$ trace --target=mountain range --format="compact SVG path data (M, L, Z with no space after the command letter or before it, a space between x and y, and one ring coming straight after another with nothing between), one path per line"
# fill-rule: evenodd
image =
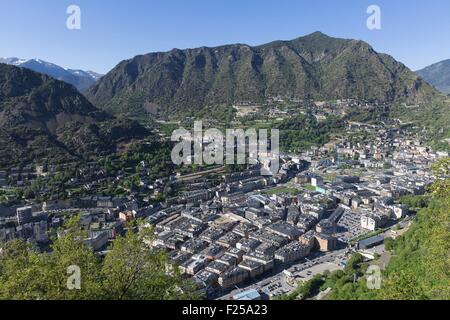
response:
M37 70L50 69L70 71L39 60L29 60L9 59L7 64L0 63L0 167L39 161L49 160L53 163L92 158L117 152L125 143L150 135L147 129L134 120L130 120L178 118L205 115L213 118L221 107L232 111L231 105L240 101L263 102L270 96L279 96L303 99L328 100L352 98L369 102L383 102L401 107L392 116L419 123L425 126L449 127L450 110L443 98L439 104L428 103L441 96L438 91L416 74L390 56L376 52L366 42L333 38L318 32L289 41L277 41L256 47L240 44L228 45L212 48L180 49L143 55L122 62L88 89L85 97L74 86L50 76L28 69L34 65ZM403 109L403 103L414 105L406 113Z
M0 63L0 167L47 159L53 163L90 158L90 157L115 152L119 144L146 135L146 130L136 122L125 119L118 119L96 108L81 94L73 86L43 74L26 69Z
M437 89L446 94L450 94L450 59L449 59L431 65L427 67L415 72L425 80L437 88Z
M87 91L86 95L93 104L108 112L133 117L182 117L206 112L212 116L217 106L230 106L234 103L243 101L262 102L271 96L280 96L304 99L327 100L347 98L391 103L396 102L417 103L428 99L437 93L436 90L401 63L390 56L376 52L372 47L363 41L333 38L319 32L289 41L278 41L254 47L242 44L226 45L212 48L206 47L182 50L174 49L169 52L160 52L137 56L120 63Z
M0 58L0 63L3 63L25 68L41 73L48 75L54 78L68 83L73 85L81 92L85 91L100 79L102 75L92 71L88 71L67 69L61 67L55 64L38 59L33 59L25 60L27 59L11 58Z

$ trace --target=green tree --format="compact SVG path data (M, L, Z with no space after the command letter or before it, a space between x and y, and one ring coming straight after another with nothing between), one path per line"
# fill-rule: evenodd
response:
M86 231L81 228L78 217L74 217L67 222L64 227L58 231L58 236L53 242L50 253L40 253L24 241L16 240L1 244L0 263L0 299L25 300L77 300L110 299L114 300L127 299L157 300L162 299L183 299L194 298L194 287L190 281L183 280L177 268L171 264L165 253L151 249L147 244L152 238L152 230L145 228L136 228L129 230L125 236L114 240L111 249L103 259L95 255L83 239L87 236ZM72 266L80 270L80 290L71 288L67 285L72 275L69 271Z
M394 249L395 241L391 238L385 238L384 242L385 250L392 251Z
M102 276L104 279L104 288L107 299L130 300L158 300L181 299L193 298L190 287L188 282L182 280L181 276L177 268L173 266L164 252L152 250L145 244L152 240L152 232L150 228L140 227L138 232L128 231L124 237L119 238L114 241L111 250L107 255L102 266Z
M432 197L429 202L427 208L420 210L415 223L405 235L396 239L393 246L395 255L387 268L379 298L386 299L450 299L450 234L449 230L450 210L450 159L443 159L436 163L433 169L437 180L430 189Z
M16 240L7 243L3 246L2 259L0 259L0 299L40 300L96 299L99 292L100 284L98 280L99 261L81 239L85 238L85 233L77 226L78 218L73 218L66 225L65 230L60 230L63 234L54 241L51 253L39 253L31 246L20 240ZM69 290L67 286L68 276L68 268L72 266L78 266L81 271L81 290Z

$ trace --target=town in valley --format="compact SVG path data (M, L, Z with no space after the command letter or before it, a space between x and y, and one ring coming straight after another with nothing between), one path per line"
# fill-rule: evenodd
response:
M154 237L149 246L166 252L185 278L192 279L199 294L207 299L246 300L272 299L293 292L299 283L312 279L316 275L343 269L353 253L360 253L369 264L375 259L382 269L388 264L391 255L384 247L384 239L397 237L407 230L415 218L414 213L401 200L404 196L425 194L435 179L430 166L439 159L448 157L448 153L433 150L424 139L422 133L411 124L398 122L394 124L347 121L342 132L324 144L297 151L285 150L280 156L280 171L274 176L262 176L260 164L241 166L210 166L191 171L176 167L170 175L156 177L149 173L149 164L143 160L138 163L139 170L130 172L126 170L108 171L102 161L56 165L48 162L0 170L1 201L0 214L0 241L23 239L42 251L48 250L51 238L69 217L77 215L88 236L84 241L96 254L105 255L112 240L125 233L133 221L141 220L144 227L153 227ZM354 101L315 104L314 117L321 120L351 108ZM281 120L291 114L284 109L275 107L273 98L264 109L264 116ZM261 113L261 107L246 102L234 106L239 118ZM107 195L107 190L120 190L116 195ZM326 292L315 298L322 299ZM63 176L72 171L73 176ZM132 180L132 184L123 183Z

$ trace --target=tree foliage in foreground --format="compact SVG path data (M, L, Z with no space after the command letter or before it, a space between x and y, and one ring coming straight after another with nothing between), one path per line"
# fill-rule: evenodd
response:
M311 298L319 293L321 285L324 283L324 279L322 275L317 275L307 281L300 282L296 289L291 293L287 295L283 295L275 298L277 300L303 300Z
M394 241L389 240L385 243L386 249L392 251L393 256L387 268L382 275L381 290L369 290L366 284L367 278L361 273L359 281L353 282L346 272L338 271L329 275L322 289L332 287L331 299L373 299L396 300L417 300L440 299L446 300L450 299L450 165L450 159L445 159L438 162L434 167L434 173L437 178L430 191L430 195L426 200L426 208L421 209L418 213L415 222L405 234L399 237ZM423 204L418 197L409 199L419 204ZM357 267L357 263L350 268L353 269Z
M386 279L380 293L380 299L450 299L450 178L450 159L445 159L438 162L434 167L434 174L438 179L431 188L432 199L427 208L423 209L418 213L417 220L406 234L398 238L394 244L394 256L386 272Z
M294 300L300 297L307 298L317 294L317 288L311 284L321 282L320 290L332 289L327 298L338 300L370 300L374 299L393 300L450 300L450 159L445 159L438 162L434 167L434 174L438 178L430 190L430 194L426 197L409 197L408 200L415 204L417 209L424 205L426 206L418 212L415 222L406 233L395 240L385 240L386 249L392 252L393 256L387 268L382 274L381 288L377 290L370 290L367 285L367 263L363 262L361 255L356 254L349 259L344 270L339 270L328 274L320 275L298 287L292 294L280 297L279 300Z
M151 239L151 230L144 228L139 228L139 232L128 231L125 236L116 239L105 257L98 257L83 241L86 237L86 232L79 227L78 219L70 219L63 230L59 231L60 236L53 242L50 253L39 253L28 244L20 240L14 240L2 245L2 250L0 256L0 300L101 300L105 299L120 300L150 300L173 299L191 299L196 297L191 283L183 279L179 273L177 268L173 267L165 253L151 249L144 243ZM67 269L71 266L78 266L81 274L80 280L81 288L72 290L68 288L72 273Z

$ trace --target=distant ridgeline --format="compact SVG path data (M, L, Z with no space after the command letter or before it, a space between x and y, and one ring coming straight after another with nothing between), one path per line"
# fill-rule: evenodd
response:
M446 94L450 94L450 59L436 63L416 72L420 76L438 89L442 92Z
M388 55L375 52L370 45L362 41L333 38L317 32L307 36L288 41L278 41L254 47L241 44L228 45L212 48L207 47L146 54L122 62L87 91L87 96L94 105L113 114L141 117L149 116L164 118L169 115L181 118L187 115L206 115L210 117L221 114L224 108L232 109L233 104L240 101L264 102L267 98L275 96L291 97L297 99L332 100L350 98L366 101L393 103L417 104L431 101L434 97L439 95L436 90L405 66Z

